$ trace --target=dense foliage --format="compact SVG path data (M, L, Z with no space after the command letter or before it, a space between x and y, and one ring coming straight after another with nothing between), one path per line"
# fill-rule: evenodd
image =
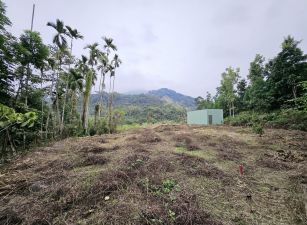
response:
M51 139L55 139L73 135L84 135L105 132L113 132L122 115L113 109L113 103L116 71L122 62L116 53L117 49L112 38L102 37L102 45L95 43L84 46L88 56L82 55L79 59L72 54L74 41L84 38L79 31L67 25L62 21L58 19L54 22L46 23L55 33L52 39L52 45L46 45L39 32L26 29L19 37L15 37L6 30L12 24L6 14L5 4L0 0L0 136L0 161L22 149L26 149L34 142L41 142ZM98 80L99 84L99 101L97 101L95 119L94 124L89 116L89 106L92 88ZM110 82L108 99L103 98L107 78ZM82 98L81 110L78 110L79 98ZM104 103L107 107L103 108Z
M125 119L121 122L130 124L133 123L145 123L149 122L151 123L167 121L178 122L185 122L186 112L186 108L194 104L193 98L177 93L171 90L167 89L168 91L165 93L165 89L158 89L160 90L151 91L148 93L131 95L116 93L114 95L114 108L120 109L124 113L123 116ZM91 116L95 114L95 107L99 101L100 97L99 94L92 94L91 97L90 107L89 107ZM108 93L103 93L103 102L107 103ZM102 107L108 107L105 103ZM164 95L162 94L172 94L170 95ZM190 98L192 100L186 100ZM78 109L81 110L81 107Z
M250 64L249 72L246 79L240 79L239 69L228 68L222 74L221 84L217 89L217 94L212 98L208 92L206 98L198 97L195 99L198 109L209 108L223 108L225 113L229 117L226 121L233 125L251 125L256 122L261 123L267 126L299 129L306 130L307 126L305 122L307 117L307 56L299 47L300 42L295 40L292 36L287 36L281 44L281 51L273 59L266 61L262 55L257 54L254 59ZM235 113L240 115L235 117Z

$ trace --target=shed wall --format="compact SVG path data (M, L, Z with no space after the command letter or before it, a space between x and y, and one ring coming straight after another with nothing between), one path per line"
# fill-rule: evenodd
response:
M223 124L223 110L221 109L207 109L206 112L207 110L207 115L212 115L213 117L212 125L213 124Z
M206 109L202 110L199 110L187 112L187 123L191 125L208 125L209 121L208 120L208 115L212 115L212 123L213 125L218 124L223 124L223 110L221 109Z
M187 112L187 123L192 125L195 124L206 125L207 123L207 112L204 110L196 110L198 111L193 111Z

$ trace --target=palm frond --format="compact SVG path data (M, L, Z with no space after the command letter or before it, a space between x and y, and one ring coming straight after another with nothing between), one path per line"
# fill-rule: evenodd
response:
M117 51L117 47L116 46L113 42L113 39L111 38L104 37L101 39L103 39L105 43L104 48L109 49L107 50L111 49L115 51Z
M86 63L88 59L87 58L87 57L83 55L81 56L82 58L82 62L85 63Z
M47 25L47 26L54 27L52 28L56 29L56 24L52 22L48 22Z

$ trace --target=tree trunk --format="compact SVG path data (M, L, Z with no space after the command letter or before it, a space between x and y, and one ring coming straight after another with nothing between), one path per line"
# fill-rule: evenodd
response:
M44 96L43 94L41 101L41 118L42 116L41 121L41 133L40 137L41 135L41 141L43 138L43 108L44 100ZM41 91L43 88L42 89L43 84L43 70L41 70Z
M94 125L95 129L97 129L97 125L98 119L100 117L98 117L100 109L98 108L98 110L95 109L94 121ZM99 108L101 106L98 105Z
M72 102L70 115L70 119L72 119L69 121L73 122L75 117L76 111L77 111L76 106L77 105L76 102L76 100L77 102L76 97L77 99L75 91L71 91L71 102Z
M67 78L65 89L65 92L63 102L62 114L61 119L60 132L60 134L61 136L64 128L64 123L65 109L67 96L68 90L68 88L69 82Z
M60 133L61 131L61 115L60 111L59 98L58 93L59 95L59 77L61 69L61 58L59 61L59 64L57 76L56 92L56 107L57 115L58 127Z
M105 75L106 74L102 73L102 79L100 89L101 87L100 91L100 95L99 106L99 115L97 116L101 117L101 114L103 106L103 92L105 85Z
M14 155L16 152L15 145L14 147L14 142L13 142L11 137L10 134L9 129L6 130L7 134L8 141L9 143L12 151L12 155Z
M108 112L109 110L108 115L108 119L109 121L108 120L109 135L111 132L111 94L112 80L112 76L110 75L109 89L109 93L108 106Z
M27 68L27 70L25 84L25 105L27 109L28 107L28 85L30 74L30 67L28 63Z
M86 82L83 100L83 104L82 121L82 125L85 132L86 134L88 130L88 109L90 98L91 88L92 84L92 80L93 76L92 71L89 71L87 74Z
M84 95L83 105L82 120L82 126L85 132L86 133L87 133L88 121L87 122L88 108L88 101L87 96Z
M110 113L109 111L110 116L109 118L110 128L111 126L113 130L114 125L113 127L114 123L113 125L113 114L112 116L113 112L112 114L113 104L114 90L115 76L114 74L113 79L113 81L111 94L110 101Z
M60 135L62 135L63 130L65 126L64 125L65 109L66 105L67 97L68 90L69 80L67 79L65 87L65 92L63 102L62 114L61 119L60 131ZM71 55L72 53L73 41L71 37ZM69 62L69 70L71 65Z
M20 77L19 78L19 86L17 90L17 92L15 98L15 104L17 103L19 96L19 94L23 91L24 83L23 85L24 72L24 68L22 65L22 73Z
M50 107L48 111L46 123L45 128L46 136L45 134L46 139L47 139L49 123L49 119L51 115L53 110L52 103L53 102L50 102L50 106L48 107ZM54 86L54 82L55 74L53 71L52 75L51 88L50 86L49 95L51 98L53 90Z
M233 104L233 118L235 115L235 108Z

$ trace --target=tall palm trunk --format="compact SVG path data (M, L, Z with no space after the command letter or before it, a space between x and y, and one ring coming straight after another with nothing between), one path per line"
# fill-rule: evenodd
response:
M58 124L59 131L60 130L61 120L60 112L59 97L59 78L60 68L57 74L56 92L56 112Z
M66 82L65 89L66 90L64 96L63 104L62 113L61 120L60 131L60 135L62 135L63 130L65 126L64 124L65 110L67 98L68 88L69 84L69 80L67 78ZM73 40L71 37L71 46L70 48L71 52L71 56L72 54ZM69 70L71 66L71 65L69 62Z
M75 120L74 119L76 114L77 109L76 108L77 104L76 103L77 101L76 92L77 91L73 90L71 92L71 103L72 101L71 105L72 103L71 107L71 111L70 114L71 122Z
M15 102L14 100L15 104L16 104L19 98L19 96L22 92L24 87L24 66L21 66L21 76L20 74L18 81L19 79L19 86L17 90L17 92L15 98Z
M49 120L53 110L52 109L52 102L51 102L49 107L50 107L48 111L46 124L45 126L45 130L46 134L45 136L47 140L48 134ZM52 75L52 81L49 93L49 96L52 96L52 94L54 86L55 80L54 81L55 77L55 72L53 72ZM53 128L54 130L54 127Z
M41 121L41 139L43 139L43 111L44 107L43 109L44 100L44 96L43 94L41 101L41 118L42 116ZM41 69L41 89L42 91L43 81L43 69Z
M112 113L113 107L114 89L115 81L115 75L113 75L113 83L112 81L112 77L110 77L110 87L111 91L110 94L109 109L109 132L111 131L111 127L113 130L113 117ZM111 87L112 85L112 89Z
M108 99L108 112L109 110L108 115L108 121L109 119L108 123L109 133L111 133L111 124L112 120L111 115L111 94L112 80L112 76L110 76L109 86L109 90L108 94L109 92L108 96L109 94Z
M29 79L31 74L29 73L31 73L30 69L30 65L28 63L27 67L26 72L27 70L26 74L25 85L25 105L27 109L28 107L28 88L29 84L27 83L29 83Z
M98 115L99 117L100 106L98 103L96 106L95 104L95 108L94 121L94 126L97 131L98 119L99 118Z
M88 129L88 109L90 97L91 89L92 85L93 73L91 70L89 70L86 75L85 88L83 98L83 104L82 121L82 126L84 130L85 133L87 133Z
M98 117L101 117L101 114L103 106L103 93L105 85L105 74L106 73L102 72L102 80L100 86L100 93L99 108Z
M67 79L65 87L65 90L63 102L62 114L61 119L60 132L60 134L61 136L64 128L64 123L65 109L67 96L68 90L69 80Z

